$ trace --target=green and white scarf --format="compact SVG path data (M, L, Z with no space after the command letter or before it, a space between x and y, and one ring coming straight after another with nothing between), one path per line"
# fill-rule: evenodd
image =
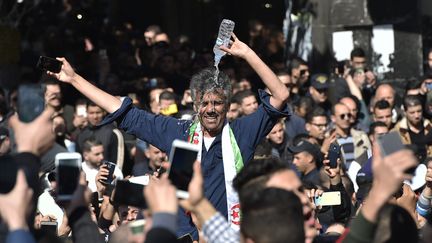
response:
M225 184L227 199L228 219L232 228L238 230L240 225L240 209L239 198L237 193L232 186L232 182L237 173L243 168L243 161L241 153L231 128L228 122L224 126L222 133L222 153L224 170L225 180ZM194 121L189 129L189 134L188 141L195 144L199 145L200 151L197 158L201 161L202 148L203 138L203 133L201 129L201 125L198 121Z

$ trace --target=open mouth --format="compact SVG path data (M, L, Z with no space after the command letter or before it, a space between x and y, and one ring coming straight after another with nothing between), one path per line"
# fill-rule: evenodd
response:
M217 120L217 117L215 116L206 116L204 118L208 121L212 121L210 122L215 121Z

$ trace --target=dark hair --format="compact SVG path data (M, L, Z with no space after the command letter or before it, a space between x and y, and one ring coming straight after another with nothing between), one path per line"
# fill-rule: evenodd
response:
M309 112L306 113L308 113L313 109L315 104L313 100L310 96L303 96L294 103L294 106L299 107L307 107Z
M162 91L159 96L159 100L176 100L176 98L177 98L175 93L171 92L172 91L164 90L166 91Z
M307 123L311 123L314 117L317 117L322 116L327 118L325 110L321 107L318 106L316 107L310 112L306 115L306 121Z
M407 109L409 107L418 106L418 105L422 106L422 102L421 101L418 97L419 96L411 95L407 95L404 99L404 108Z
M291 76L289 70L288 70L285 68L278 68L280 69L275 69L274 72L276 75L277 76L287 75Z
M390 103L388 101L384 100L379 100L375 103L374 108L374 110L377 109L381 110L386 109L391 109Z
M96 139L97 138L91 137L87 139L86 139L83 144L82 149L83 152L90 152L92 147L96 146L103 145L101 141Z
M251 239L255 242L260 243L291 243L304 242L305 238L303 214L303 207L299 198L292 192L277 188L266 188L262 190L258 190L248 198L248 200L242 204L242 216L241 231L244 236ZM281 230L274 230L276 229L283 229Z
M257 146L255 149L254 155L254 159L263 158L271 156L272 152L272 147L269 141L265 139L263 139Z
M46 92L48 84L49 85L58 85L60 88L60 84L58 80L46 74L43 74L40 80L41 82L41 87L44 93Z
M160 26L158 25L151 25L147 27L145 31L154 32L156 34L160 34L162 32Z
M354 57L366 57L365 51L360 47L357 47L355 48L351 51L350 57L352 61Z
M423 80L418 80L417 78L413 77L407 80L408 81L405 89L407 91L413 89L417 89L421 87Z
M266 157L268 158L254 159L252 160L244 166L242 170L236 175L233 181L233 186L236 191L241 192L242 187L252 180L258 177L265 176L269 176L273 173L277 171L288 169L288 166L279 159L275 157Z
M386 127L387 129L387 125L383 122L381 121L377 121L372 123L371 122L369 129L369 135L373 135L375 132L375 128L380 127Z
M87 104L87 108L91 106L94 107L100 107L102 109L101 107L94 102L90 100L88 100Z
M294 57L291 61L289 66L289 70L291 71L290 75L291 73L292 75L292 70L295 69L296 69L300 67L300 65L307 65L306 61L305 61L299 57Z
M244 99L248 97L252 96L256 97L255 93L253 91L249 90L243 90L236 93L236 98L238 102L238 104L242 104Z

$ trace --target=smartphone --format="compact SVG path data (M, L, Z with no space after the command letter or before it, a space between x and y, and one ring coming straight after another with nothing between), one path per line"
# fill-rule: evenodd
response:
M393 131L379 137L378 138L378 142L380 149L382 157L384 157L396 152L405 148L404 144L403 144L399 135L397 131Z
M330 168L336 168L337 166L337 159L339 158L340 154L340 146L336 143L331 143L329 149L328 154L328 158L330 162L329 161Z
M86 105L77 105L76 108L76 113L78 116L87 117L87 110Z
M17 110L20 121L27 123L31 122L41 114L45 108L44 94L43 90L41 86L37 84L25 84L20 86L18 90L18 97Z
M331 206L340 205L341 203L341 195L339 191L333 191L331 192L324 192L321 196L315 197L314 201L316 206Z
M426 86L427 90L432 90L432 83L426 83Z
M102 180L100 181L104 184L111 184L114 178L114 173L116 165L115 163L108 161L105 160L102 162L104 166L105 165L109 172L108 176L107 174L107 179L102 181Z
M55 158L56 171L57 193L57 199L60 201L67 201L71 200L73 194L77 187L80 174L82 159L80 154L75 152L71 153L58 153Z
M61 71L62 63L63 62L59 61L56 59L44 56L40 56L36 66L39 69L45 71L49 71L54 73L58 73Z
M147 205L143 193L144 185L129 182L128 180L118 180L116 184L113 197L113 200L116 204L121 205L128 205L138 207L142 209L146 209Z
M383 157L387 156L395 152L405 149L405 145L403 144L398 132L397 131L393 131L379 137L377 141L379 145L380 149L382 158ZM416 165L411 168L410 168L405 171L406 173L414 175L417 165Z
M58 224L57 222L45 221L41 221L41 230L45 232L49 232L55 235L57 235L57 230Z
M170 181L177 187L177 195L179 198L186 199L189 197L188 191L188 187L193 175L193 165L197 158L199 150L199 146L195 144L190 143L180 140L174 140L172 144L169 160L170 162L170 167L168 171Z

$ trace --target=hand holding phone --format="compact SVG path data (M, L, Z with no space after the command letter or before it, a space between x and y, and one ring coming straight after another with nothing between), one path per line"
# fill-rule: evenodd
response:
M114 173L116 165L115 163L111 162L105 160L104 162L103 160L103 166L108 169L108 175L106 176L106 180L102 180L101 182L105 184L111 184L114 179Z

